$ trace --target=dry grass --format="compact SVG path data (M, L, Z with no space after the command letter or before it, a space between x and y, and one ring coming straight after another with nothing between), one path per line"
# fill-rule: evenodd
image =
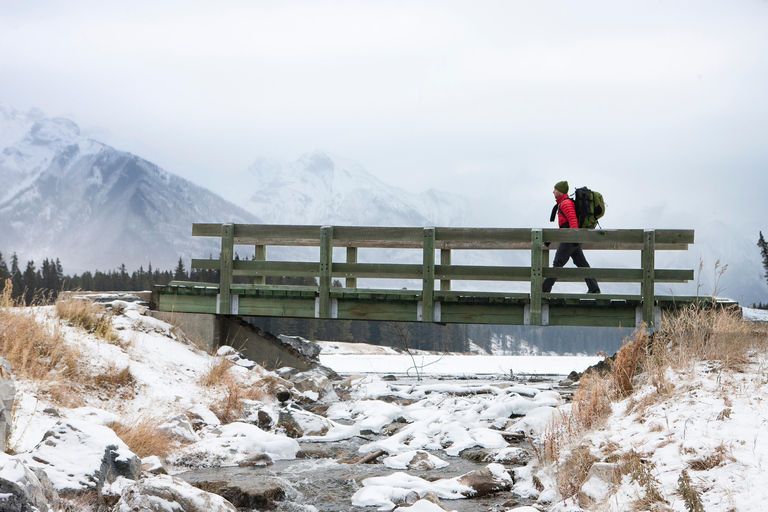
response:
M42 381L46 383L59 380L78 381L81 375L81 354L76 348L67 344L55 327L52 329L37 322L33 315L11 299L11 289L10 282L8 282L0 296L0 354L11 363L14 374L32 380Z
M231 382L234 378L233 374L230 371L234 363L225 358L221 357L213 360L206 372L200 377L199 384L206 387L211 386L226 385Z
M556 476L556 481L559 494L564 497L569 497L573 496L579 491L587 476L591 467L598 459L593 455L588 447L582 445L568 451L559 466Z
M175 447L174 442L170 435L157 429L164 422L158 419L146 416L143 416L133 421L113 422L108 425L116 434L139 458L143 458L154 455L164 457Z
M92 377L91 386L109 392L113 398L130 399L135 396L137 382L133 375L128 367L120 369L111 363L103 372Z
M611 401L630 397L627 412L640 412L664 399L673 391L674 385L667 380L667 372L671 369L690 369L698 362L715 360L717 369L739 371L755 353L768 351L768 327L743 321L739 311L701 306L694 306L664 316L659 332L649 337L642 329L633 333L613 359L610 372L603 377L594 372L584 375L574 396L570 413L556 415L533 444L538 459L545 464L555 464L557 486L562 498L568 498L577 492L594 460L586 448L578 446L585 434L602 425L611 412ZM658 491L658 484L652 474L653 467L637 456L624 460L624 471L643 487L645 493L634 506L638 511L647 507L665 508L665 501ZM690 462L689 469L698 470L720 464L728 457L726 449L719 449L711 456ZM637 378L641 374L655 389L638 400L632 396ZM661 430L661 425L651 425L654 430ZM726 409L720 416L726 417L730 411Z
M103 307L86 300L74 299L71 298L67 300L61 300L56 303L56 310L59 317L74 326L82 328L111 343L118 343L119 337L113 328L111 315L105 311Z
M219 398L209 405L211 410L225 425L241 418L244 413L244 400L264 401L270 393L268 391L273 384L274 379L264 379L256 385L250 385L241 381L231 370L235 364L223 357L213 361L208 369L198 381L202 386L218 388L222 391Z
M658 342L654 346L657 366L681 369L700 361L718 361L724 369L738 370L750 360L750 356L757 351L764 351L768 346L768 331L765 326L759 326L742 320L740 311L702 306L692 306L663 316Z

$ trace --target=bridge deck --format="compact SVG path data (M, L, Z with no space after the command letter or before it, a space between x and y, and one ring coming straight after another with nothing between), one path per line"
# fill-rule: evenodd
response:
M694 278L693 270L655 269L655 250L685 250L694 240L693 230L586 230L451 228L403 228L194 224L193 236L219 236L222 246L220 259L194 259L192 268L219 272L219 283L175 282L154 289L153 304L159 310L216 314L366 320L519 325L638 326L644 323L651 327L658 324L660 310L698 301L712 302L711 298L655 295L655 283L685 282ZM635 250L641 253L641 268L550 268L547 243L583 243L586 250ZM602 282L640 283L640 295L594 295L540 292L545 277L574 282L591 276ZM531 267L507 266L451 265L452 250L525 250L531 253ZM358 248L421 249L422 264L358 262ZM320 246L319 261L266 261L266 246ZM455 281L480 282L530 282L530 293L516 293L451 290ZM358 278L422 281L420 290L358 288ZM316 280L317 286L282 286L264 284L268 276L310 277ZM235 245L255 245L255 259L246 261L233 258ZM346 261L333 261L333 248L345 248ZM234 283L234 276L248 276L254 284ZM344 279L343 286L333 285L333 278ZM438 250L441 259L437 264L435 255Z

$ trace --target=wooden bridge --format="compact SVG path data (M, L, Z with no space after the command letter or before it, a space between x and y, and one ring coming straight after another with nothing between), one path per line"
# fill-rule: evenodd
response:
M193 236L221 238L220 259L192 259L192 269L219 271L220 283L174 281L153 291L153 307L162 311L231 315L391 321L515 325L624 326L658 326L661 310L697 301L713 301L705 297L686 297L655 294L655 283L682 283L694 279L694 270L655 269L655 253L660 250L686 250L694 241L694 230L630 230L367 227L284 225L193 224ZM554 250L560 242L580 242L586 251L605 250L640 251L641 268L550 268L549 242ZM542 281L551 276L562 282L576 282L595 277L600 283L640 283L640 295L594 295L571 293L542 293ZM451 263L455 250L491 251L530 251L530 266L499 266L455 265ZM421 250L421 264L358 262L359 253L368 249ZM267 246L300 246L319 247L319 261L268 261ZM490 292L452 289L455 282L530 282L530 292ZM422 281L418 289L374 289L358 287L358 279L370 278L387 280L398 287L406 280ZM315 279L316 286L266 285L267 276L307 277ZM235 245L255 246L254 260L241 260L235 257ZM334 248L345 248L345 261L334 261ZM247 276L248 284L233 283L234 276Z

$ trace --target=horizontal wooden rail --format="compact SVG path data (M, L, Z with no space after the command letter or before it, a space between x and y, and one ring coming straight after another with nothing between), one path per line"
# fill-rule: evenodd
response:
M227 314L250 314L331 318L437 321L447 322L557 324L566 325L638 325L644 322L652 327L656 321L657 304L675 304L675 299L655 295L655 283L682 283L694 278L693 270L655 269L655 252L661 250L686 250L694 241L694 230L583 230L500 228L450 228L211 224L193 224L192 236L220 238L222 247L219 259L193 259L191 267L198 270L217 271L221 277L219 283L199 283L175 281L160 290L170 307ZM641 268L549 268L549 247L556 248L558 243L582 243L585 250L640 251ZM541 294L542 282L549 276L568 283L596 277L600 282L637 283L642 286L640 295ZM523 250L531 253L531 266L477 265L453 265L452 250ZM358 249L420 250L422 263L371 263L358 261ZM268 261L267 246L320 247L320 255L317 261ZM530 282L530 293L451 290L452 282ZM422 281L419 290L358 288L358 279L388 280L397 286L403 281ZM316 286L266 285L265 278L277 276L313 278ZM256 249L253 261L234 259L234 246L251 244ZM334 261L333 248L346 248L344 261ZM248 277L249 283L234 283L234 277ZM335 279L344 279L345 287L334 286ZM693 298L677 298L676 302L691 302Z

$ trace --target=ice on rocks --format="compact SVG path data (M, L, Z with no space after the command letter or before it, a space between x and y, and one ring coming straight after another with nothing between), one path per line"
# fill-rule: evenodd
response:
M300 446L297 441L288 437L267 432L254 425L238 422L228 424L218 427L218 431L213 431L207 435L198 443L193 446L196 451L200 450L223 454L234 462L238 462L248 456L258 453L264 453L274 460L291 459L295 458Z
M141 470L140 461L114 432L107 427L81 420L69 419L57 422L36 447L24 455L24 459L28 465L42 469L47 473L54 487L59 491L72 491L76 492L88 489L98 489L105 483L112 482L118 476L126 476L137 479Z
M385 466L392 469L417 469L422 470L433 469L437 469L449 466L449 463L425 451L419 450L411 450L397 455L385 458L381 461Z
M236 508L221 496L203 491L177 478L166 475L157 475L124 486L121 490L120 499L114 508L114 512L132 512L138 510L150 512L236 512Z

